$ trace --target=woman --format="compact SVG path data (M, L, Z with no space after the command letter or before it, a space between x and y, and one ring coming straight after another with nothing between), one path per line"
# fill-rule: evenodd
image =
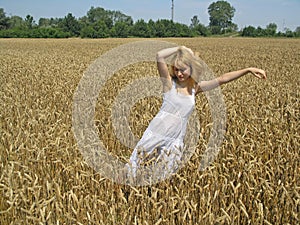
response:
M138 171L146 165L154 164L154 167L161 165L158 169L159 175L163 177L175 171L179 166L182 155L182 149L184 145L183 141L185 136L188 119L194 108L196 95L201 92L213 89L220 85L227 83L249 73L259 78L265 79L266 75L265 71L257 68L249 68L227 73L212 80L205 81L201 81L201 77L204 76L205 68L201 61L192 50L184 46L162 49L157 54L157 68L163 84L163 102L159 112L150 123L133 152L130 158L130 163L126 164L132 177L138 176ZM172 63L170 72L166 62L166 58L173 56ZM158 162L164 162L159 164Z

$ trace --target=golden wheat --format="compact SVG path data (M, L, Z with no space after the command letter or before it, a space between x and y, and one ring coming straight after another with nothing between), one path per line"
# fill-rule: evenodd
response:
M198 170L199 163L210 133L211 122L209 106L205 96L197 96L197 110L201 123L201 133L196 153L183 169L170 179L150 187L130 187L116 184L97 173L84 162L72 132L72 103L75 90L84 72L93 61L106 51L136 39L114 39L92 40L72 39L58 40L0 39L0 71L1 129L0 224L182 224L300 224L299 133L299 106L300 40L284 39L194 38L196 39L167 39L180 45L185 45L200 52L203 59L218 75L225 72L251 66L260 67L267 71L268 79L263 82L249 75L222 87L227 110L227 129L220 153L210 167L203 171ZM143 62L126 67L116 73L108 82L100 93L96 108L95 122L101 139L106 147L115 155L124 160L129 157L132 149L126 148L115 138L110 115L112 104L118 92L131 81L147 74L157 74L155 63ZM137 102L132 110L129 122L134 134L140 137L151 119L159 109L162 100L153 96Z

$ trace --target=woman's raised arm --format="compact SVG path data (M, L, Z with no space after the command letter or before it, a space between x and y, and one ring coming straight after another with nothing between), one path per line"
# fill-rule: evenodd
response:
M157 65L160 77L170 79L170 76L167 64L166 65L165 59L174 54L178 51L179 47L174 47L170 48L167 48L159 51L156 55Z

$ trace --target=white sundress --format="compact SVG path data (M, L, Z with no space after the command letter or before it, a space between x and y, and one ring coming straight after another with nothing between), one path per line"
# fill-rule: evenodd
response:
M195 90L192 91L192 95L185 95L177 92L175 81L172 81L172 88L167 92L163 94L163 102L159 112L153 119L145 131L142 137L137 144L130 158L130 162L126 165L130 170L131 176L135 177L138 169L145 161L146 157L154 159L155 161L164 160L165 166L162 173L168 174L175 171L178 167L182 154L182 149L184 145L183 141L185 136L188 121L189 117L193 111L195 104Z

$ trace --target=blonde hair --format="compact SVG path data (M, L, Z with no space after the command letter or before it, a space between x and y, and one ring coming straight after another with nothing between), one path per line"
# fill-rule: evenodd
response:
M200 77L203 73L204 72L204 68L199 57L199 53L197 52L193 53L188 50L184 48L180 47L177 52L174 56L171 62L171 69L170 73L173 79L176 80L177 78L175 74L175 69L180 67L189 66L191 71L190 78L190 82L188 82L188 87L190 88L194 88L196 84L200 81Z

